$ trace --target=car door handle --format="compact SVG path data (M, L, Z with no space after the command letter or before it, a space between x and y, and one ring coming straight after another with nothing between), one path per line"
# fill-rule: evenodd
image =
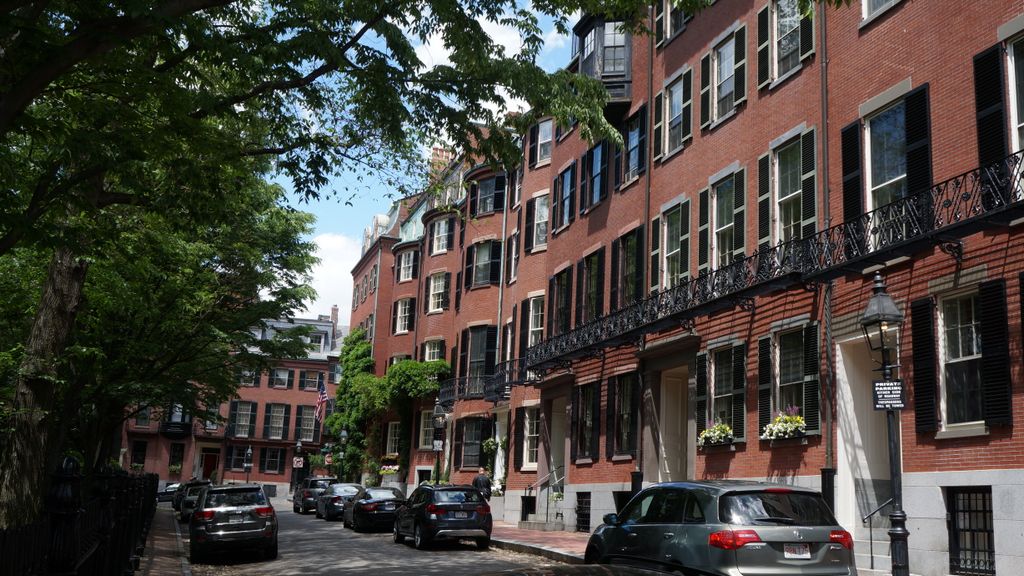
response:
M663 539L670 539L674 537L674 533L668 532L667 532L663 534Z
M626 536L629 538L635 538L639 536L639 534L637 533L630 533Z

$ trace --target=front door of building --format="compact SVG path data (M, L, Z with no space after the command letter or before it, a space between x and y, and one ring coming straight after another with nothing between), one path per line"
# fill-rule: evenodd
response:
M664 482L685 480L687 470L687 432L689 423L687 406L688 372L687 367L683 366L661 372L660 405L657 424L660 439L659 454L659 481Z
M886 418L885 411L874 411L873 394L873 380L878 379L879 373L874 370L878 365L860 334L836 344L837 412L837 467L835 511L840 524L854 532L857 538L867 538L867 528L861 519L891 497ZM886 528L889 509L885 508L871 519L877 539L878 528Z
M215 448L204 448L202 454L202 479L210 479L213 473L218 469L219 463L219 450Z
M549 467L552 483L562 486L566 473L565 458L566 440L568 436L566 426L566 397L562 396L551 400L551 414L549 430L549 436L546 443L550 448L549 459Z

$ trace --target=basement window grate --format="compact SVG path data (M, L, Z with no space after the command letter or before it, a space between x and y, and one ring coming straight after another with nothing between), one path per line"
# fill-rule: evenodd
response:
M576 492L576 532L590 532L591 502L591 492Z
M995 574L995 561L992 500L991 487L948 488L948 519L950 562L950 574L973 576L987 576Z

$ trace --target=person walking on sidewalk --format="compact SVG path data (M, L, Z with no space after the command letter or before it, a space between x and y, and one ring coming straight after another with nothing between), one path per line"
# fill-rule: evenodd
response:
M474 478L472 482L473 487L477 489L481 492L485 499L489 501L491 494L491 481L484 468L480 468L478 473Z

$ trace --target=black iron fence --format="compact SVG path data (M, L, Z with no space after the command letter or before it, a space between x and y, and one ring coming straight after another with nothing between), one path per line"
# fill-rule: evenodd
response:
M757 253L679 283L600 318L530 347L526 354L526 365L535 369L544 369L598 352L602 348L633 342L649 333L683 325L695 318L728 308L753 306L753 298L788 286L824 281L936 245L959 258L962 251L958 239L987 227L1006 225L1024 216L1024 151L1020 151L993 165L977 168L807 237L774 246L764 246Z
M0 530L0 576L104 576L130 574L137 570L156 506L158 478L155 474L131 475L121 471L101 473L87 478L80 475L77 461L67 457L53 476L53 486L46 499L46 514L37 523Z

